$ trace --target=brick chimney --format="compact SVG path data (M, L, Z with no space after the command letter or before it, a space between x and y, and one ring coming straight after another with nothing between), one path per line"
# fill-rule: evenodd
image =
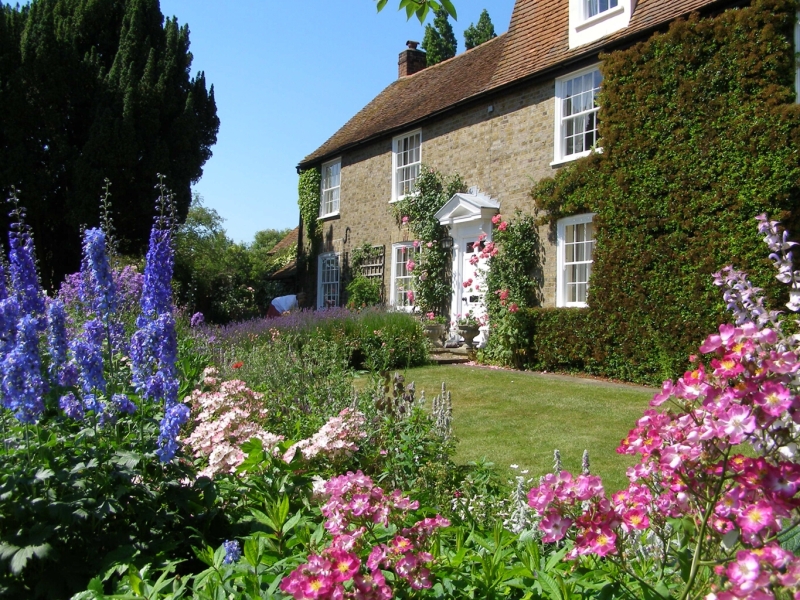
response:
M407 49L401 52L399 56L398 67L398 76L399 78L411 75L420 71L427 66L426 52L417 49L419 43L414 41L406 41Z

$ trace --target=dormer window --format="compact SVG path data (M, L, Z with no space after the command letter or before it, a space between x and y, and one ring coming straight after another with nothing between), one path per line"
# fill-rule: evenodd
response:
M615 8L618 6L618 0L585 0L586 5L585 14L585 19L589 19L599 14Z
M636 4L636 0L569 0L569 47L573 48L593 42L627 27Z

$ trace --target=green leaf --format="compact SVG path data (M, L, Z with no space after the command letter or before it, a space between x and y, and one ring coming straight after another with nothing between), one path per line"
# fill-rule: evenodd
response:
M54 475L54 471L50 469L38 469L35 475L35 479L41 481L47 480Z
M283 534L287 533L296 526L298 522L302 519L302 511L298 511L296 514L283 525L282 530Z
M34 555L34 551L33 547L28 546L18 550L11 559L10 564L10 569L12 573L16 575L20 574L25 567L27 563Z
M388 1L389 0L378 0L377 7L377 12L379 12L383 10L383 9L386 5Z
M455 7L450 0L440 0L444 8L454 20L457 20L457 13Z
M563 600L560 587L556 579L544 572L538 572L538 580L543 589L552 600Z
M271 518L261 511L256 509L252 509L251 513L255 518L259 522L265 525L274 531L279 531L280 529L274 522Z
M244 556L247 562L253 567L258 567L260 560L260 554L258 544L255 539L249 538L245 541L244 548Z

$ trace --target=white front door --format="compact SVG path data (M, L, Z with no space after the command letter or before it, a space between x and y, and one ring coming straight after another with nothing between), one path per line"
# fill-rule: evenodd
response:
M480 221L473 221L468 223L454 224L452 234L454 238L453 257L453 291L451 309L451 318L454 322L461 316L471 313L478 319L482 319L486 316L485 295L485 284L483 272L486 268L486 261L479 258L482 248L482 244L491 240L491 223L484 224ZM482 328L482 336L475 341L482 343L486 336ZM486 234L484 240L479 239L482 233Z

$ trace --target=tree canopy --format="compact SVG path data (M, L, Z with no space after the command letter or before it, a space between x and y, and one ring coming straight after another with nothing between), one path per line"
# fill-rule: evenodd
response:
M438 10L435 14L433 25L430 24L426 25L423 40L421 45L427 56L427 65L431 66L455 56L457 51L457 41L451 25L449 21L449 14L444 10Z
M488 12L485 8L480 15L477 25L471 24L464 32L465 46L467 50L474 48L497 36Z
M416 15L421 24L424 22L430 10L436 11L444 10L457 21L457 15L455 7L450 0L400 0L398 10L406 10L407 20ZM387 4L389 0L375 0L377 3L377 9L379 13Z
M99 217L98 203L105 178L111 179L111 204L122 252L137 253L144 248L152 221L157 173L162 173L175 196L179 217L184 217L191 201L190 184L200 178L219 129L213 86L208 90L203 72L190 76L192 55L189 51L189 27L163 17L158 0L34 0L24 7L0 5L0 142L0 191L5 195L15 185L33 226L44 285L56 285L64 274L76 271L80 262L79 230L82 225L97 225Z

